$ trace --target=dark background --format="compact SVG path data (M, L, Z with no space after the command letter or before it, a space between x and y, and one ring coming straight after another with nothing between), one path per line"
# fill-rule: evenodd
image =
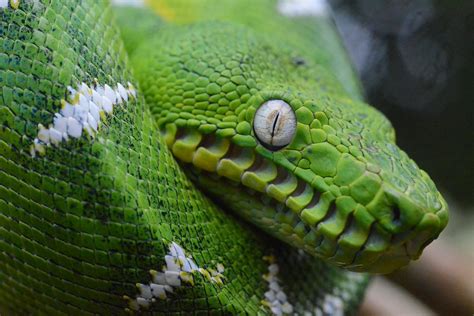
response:
M474 228L474 0L329 0L335 21L355 68L361 79L368 102L386 114L395 127L398 145L430 175L448 202L450 209L450 222L440 238L426 248L420 260L397 272L385 278L376 277L370 286L360 312L363 316L382 315L399 315L401 310L409 314L473 315L474 311Z
M464 206L474 204L474 57L474 0L446 0L442 1L424 0L332 0L330 2L338 28L355 67L360 76L369 103L383 111L393 124L397 133L397 143L433 178L439 189L451 199Z

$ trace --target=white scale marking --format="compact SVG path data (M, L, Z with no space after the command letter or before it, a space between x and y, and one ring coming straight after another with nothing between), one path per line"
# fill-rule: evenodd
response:
M216 270L212 269L205 269L198 266L191 257L187 256L183 248L174 242L169 245L169 252L165 257L165 265L161 272L151 270L152 281L148 284L143 284L139 283L136 285L140 293L134 299L124 296L125 299L128 300L130 310L138 311L142 308L147 308L158 299L165 300L169 294L173 293L173 289L185 285L183 284L194 285L194 280L193 273L201 273L209 282L219 285L223 284L223 277L224 268L222 264L217 264Z
M269 257L264 257L264 259L270 263L268 267L268 273L263 276L268 283L269 290L264 294L265 298L263 302L264 302L271 311L273 315L279 316L293 313L293 308L292 304L288 302L287 296L281 287L279 283L279 278L277 277L279 270L279 266L275 262L273 255Z
M66 142L71 139L78 138L86 134L93 138L98 131L101 124L105 119L107 115L113 114L114 107L128 101L130 97L136 97L136 91L132 84L128 83L126 89L122 84L118 83L114 89L107 84L103 86L97 85L89 86L83 83L76 90L70 86L67 88L70 94L69 101L61 100L62 106L60 112L54 114L53 123L47 128L41 124L38 125L38 135L34 140L30 152L33 157L38 153L45 154L45 148L52 145L59 146L61 142Z
M144 0L112 0L112 4L114 5L121 6L129 6L140 7L144 7L145 5Z
M20 1L21 0L0 0L0 8L10 8L17 9L19 7Z
M329 6L326 0L280 0L278 3L278 11L283 15L292 17L299 16L327 16L329 13Z

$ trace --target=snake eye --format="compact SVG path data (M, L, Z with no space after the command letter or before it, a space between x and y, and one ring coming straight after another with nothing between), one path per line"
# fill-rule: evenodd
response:
M271 100L262 104L255 113L253 124L253 128L258 141L266 148L273 151L278 150L288 145L292 140L296 130L296 119L295 114L289 104L281 100Z

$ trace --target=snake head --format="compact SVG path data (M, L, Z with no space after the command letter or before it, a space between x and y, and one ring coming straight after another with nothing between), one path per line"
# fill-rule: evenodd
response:
M202 188L226 206L274 236L339 266L356 271L388 273L419 257L424 247L438 236L447 223L447 206L431 179L396 145L393 128L387 119L379 112L350 95L327 67L318 63L321 58L318 54L308 55L259 35L249 29L230 24L212 22L167 31L165 27L155 39L136 51L133 57L142 86L166 142L174 155ZM141 63L152 58L153 63Z

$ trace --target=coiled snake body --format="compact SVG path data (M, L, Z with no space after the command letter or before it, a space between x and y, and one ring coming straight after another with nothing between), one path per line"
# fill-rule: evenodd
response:
M395 145L391 124L379 113L362 102L358 86L327 17L296 18L282 15L273 1L150 1L158 15L142 9L121 9L116 12L122 33L116 28L111 6L104 1L17 0L0 2L0 310L5 314L113 314L130 313L304 314L354 314L367 284L367 275L350 271L388 273L420 255L422 249L438 235L447 222L447 206L428 176ZM205 197L195 186L199 186L213 199Z

